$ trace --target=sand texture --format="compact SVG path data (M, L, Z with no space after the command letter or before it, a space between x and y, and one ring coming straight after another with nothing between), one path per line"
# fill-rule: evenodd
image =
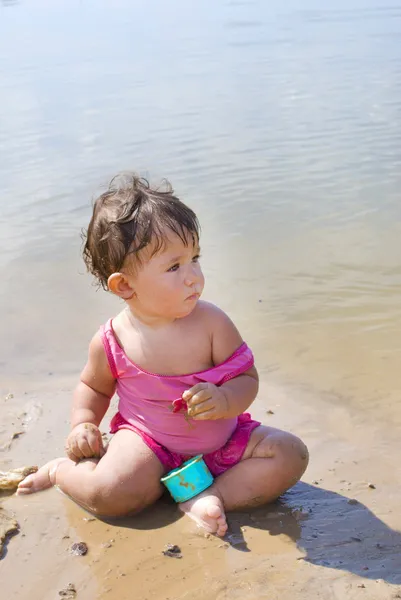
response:
M180 514L172 501L166 496L154 507L135 518L106 522L94 518L53 489L26 498L5 491L0 499L6 528L17 528L16 521L5 515L14 513L20 524L20 533L9 540L6 554L0 564L0 577L6 598L22 600L52 600L71 584L80 600L131 600L133 589L141 590L141 600L261 600L290 600L307 598L380 600L401 597L401 519L399 511L400 441L383 420L368 418L341 405L330 396L317 398L310 389L264 386L260 394L272 399L270 413L258 399L253 413L266 423L294 431L307 441L311 455L310 466L303 480L273 505L229 515L229 532L225 540L206 535ZM19 414L33 414L24 434L0 455L2 470L8 470L29 457L39 464L62 453L64 435L68 428L66 407L69 401L69 390L44 390L40 393L16 396L13 407L15 424ZM180 547L181 559L163 553L168 543ZM89 550L82 556L71 551L72 545L83 542ZM10 437L10 430L2 428L5 437Z

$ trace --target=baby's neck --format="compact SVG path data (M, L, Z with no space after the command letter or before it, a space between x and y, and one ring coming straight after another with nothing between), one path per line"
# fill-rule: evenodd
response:
M147 328L155 330L165 328L173 324L176 319L166 318L155 315L143 314L135 308L127 305L125 309L125 313L130 324L136 329Z

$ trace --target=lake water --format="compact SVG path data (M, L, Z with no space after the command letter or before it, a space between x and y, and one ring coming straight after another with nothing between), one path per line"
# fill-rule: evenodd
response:
M203 225L203 266L208 279L206 295L227 310L254 349L261 375L330 394L334 401L373 411L394 423L401 423L398 397L401 343L401 2L383 3L378 0L298 1L227 0L220 2L107 0L32 1L0 2L0 229L1 309L0 387L2 391L36 384L51 374L59 378L76 376L85 356L88 338L118 304L102 292L95 293L79 257L80 231L88 222L91 196L119 170L134 169L154 180L167 176L180 197L197 210Z

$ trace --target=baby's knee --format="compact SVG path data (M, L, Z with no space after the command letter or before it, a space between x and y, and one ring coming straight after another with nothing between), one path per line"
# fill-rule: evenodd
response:
M290 438L291 438L289 442L292 452L297 459L299 459L305 463L305 469L309 461L309 452L307 447L303 441L299 438L293 434L289 434Z
M293 476L294 482L299 480L307 468L309 461L309 455L308 448L302 440L293 434L288 433L286 436L285 441L282 447L282 458L285 463L286 468L294 474Z
M266 437L264 443L260 443L254 455L258 456L263 450L267 452L266 456L270 458L275 458L286 465L286 467L293 466L295 470L304 472L309 462L309 453L307 448L303 441L292 433L277 430L274 434Z

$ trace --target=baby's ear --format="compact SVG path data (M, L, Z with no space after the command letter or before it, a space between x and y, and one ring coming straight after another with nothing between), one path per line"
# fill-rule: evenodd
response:
M111 292L125 300L128 300L132 298L134 294L134 291L129 282L125 274L121 273L113 273L108 279L108 288Z

